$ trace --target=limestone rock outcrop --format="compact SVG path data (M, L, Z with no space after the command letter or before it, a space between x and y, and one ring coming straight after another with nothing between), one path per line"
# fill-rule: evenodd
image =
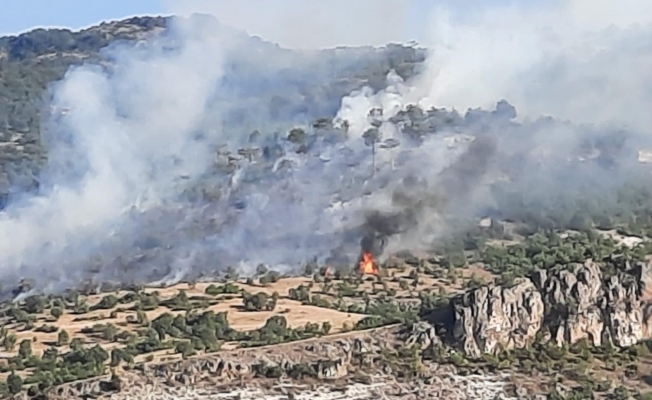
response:
M513 287L483 287L469 291L459 298L452 301L455 314L455 324L453 330L453 336L467 354L478 357L483 353L495 353L502 349L508 349L525 346L528 341L532 340L543 324L544 306L541 294L530 280L519 280Z
M415 323L410 330L404 337L405 342L407 346L412 346L416 344L423 350L441 343L441 339L437 335L435 328L427 322L421 321L422 322Z
M454 323L451 336L455 344L469 356L478 357L484 353L495 354L501 350L524 347L539 335L558 344L574 344L584 339L596 346L609 342L620 347L627 347L652 336L652 267L642 264L605 278L598 263L588 261L572 270L539 271L529 278L520 279L511 286L494 285L471 290L452 300L451 304L454 314Z

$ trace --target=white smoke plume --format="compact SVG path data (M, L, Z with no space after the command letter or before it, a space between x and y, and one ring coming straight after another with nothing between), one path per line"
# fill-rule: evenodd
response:
M418 105L424 110L443 107L463 113L476 108L492 110L501 99L506 99L518 111L519 128L482 116L470 112L464 120L482 123L464 128L469 133L490 132L497 143L497 154L487 168L485 182L501 178L496 165L511 157L523 157L520 175L521 191L563 192L580 183L595 182L595 191L583 195L608 197L605 185L621 183L638 173L639 169L606 173L586 166L579 168L547 161L545 170L534 165L542 155L566 162L576 147L591 142L618 148L617 162L632 165L636 159L636 149L650 145L650 105L652 16L649 2L634 0L619 1L607 0L592 2L581 0L562 1L488 3L471 7L451 7L434 4L424 43L429 47L429 56L420 75L408 82L393 85L381 92L358 92L343 99L340 118L355 121L352 125L358 135L369 129L369 123L362 117L364 110L373 107L384 109L384 120L391 120L400 108L396 105ZM496 205L480 184L465 195L474 200L464 203L470 212ZM572 124L535 122L546 115ZM499 104L494 115L514 113L509 106ZM626 142L620 143L623 129L629 134ZM436 171L442 165L439 160L433 162ZM426 171L433 167L428 164L422 166Z
M579 123L596 123L617 122L635 129L647 129L649 118L647 111L649 101L648 86L651 81L649 47L651 43L649 37L652 19L649 2L634 0L617 1L611 0L592 1L578 0L542 2L540 6L510 5L484 8L479 12L470 11L463 20L456 20L447 12L434 12L429 46L432 50L426 71L415 85L422 89L422 97L415 100L425 107L455 107L460 110L478 107L491 107L499 99L505 98L518 109L520 115L536 118L542 115L549 115Z
M181 21L173 28L183 41L177 52L170 52L154 41L145 48L116 48L110 51L114 61L111 72L94 65L72 69L56 87L52 103L55 113L62 113L52 131L50 165L43 178L51 184L40 195L10 207L0 217L0 251L5 275L21 274L20 266L45 266L40 273L53 278L53 283L58 284L61 276L73 277L77 272L64 263L86 258L120 232L119 228L130 208L145 209L162 205L175 194L176 182L182 174L194 179L208 167L213 160L211 149L203 141L193 140L194 131L201 126L208 100L222 75L223 53L229 42L228 34L216 30L216 25Z
M213 0L209 1L195 0L165 1L169 10L176 15L190 15L194 13L212 14L226 25L245 30L248 34L258 36L278 44L285 48L302 49L332 48L342 46L383 46L392 42L404 42L410 39L408 13L415 0L359 0L354 2L343 0L313 1L291 0L276 0L269 2L262 0Z
M589 2L572 1L545 3L539 7L485 6L478 11L434 9L432 36L428 36L429 56L419 74L406 81L390 70L383 88L359 88L345 97L334 96L339 71L363 64L337 59L339 53L294 52L251 40L205 16L177 20L166 34L143 44L119 45L107 50L108 65L75 67L53 89L54 116L48 125L49 164L43 175L40 195L12 203L0 216L0 264L9 283L23 277L37 279L37 290L58 290L91 278L127 282L168 281L218 274L230 266L248 274L259 262L287 272L314 258L321 262L349 262L359 251L361 238L370 234L392 238L389 249L426 248L450 231L442 213L475 217L496 204L485 186L507 174L523 192L533 187L546 195L582 181L623 182L622 170L606 173L594 164L568 169L565 163L590 132L609 133L610 126L591 129L577 125L588 122L624 126L639 134L634 145L647 144L650 73L650 28L642 18L649 6L640 1ZM267 34L298 48L338 44L381 43L401 35L387 21L389 11L401 11L405 1L353 7L342 21L354 16L363 20L348 37L299 35L285 17L302 22L332 14L310 6L296 8L275 23L250 33ZM231 21L270 15L261 1L258 8L232 8ZM379 52L360 48L358 60L375 60ZM295 140L286 140L289 129L302 126ZM546 114L572 123L535 120ZM314 117L328 117L317 125L307 125ZM630 154L613 156L627 165ZM465 111L477 107L489 108L490 112ZM225 8L202 8L197 11L216 12ZM319 2L341 11L334 2Z

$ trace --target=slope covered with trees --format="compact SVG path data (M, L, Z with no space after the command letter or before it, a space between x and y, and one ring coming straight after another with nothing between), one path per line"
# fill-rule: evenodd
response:
M63 29L37 29L17 36L0 37L0 167L0 195L4 200L9 193L37 189L39 173L47 158L47 148L42 134L46 127L49 114L49 88L64 77L69 68L83 64L111 65L109 50L117 46L133 46L142 41L157 35L165 35L172 23L169 17L135 17L126 20L104 23L79 31ZM239 96L244 92L250 96L269 95L270 113L282 119L304 112L314 117L328 117L337 110L341 97L364 85L369 85L378 89L384 87L386 74L393 69L406 78L411 77L425 56L424 51L393 44L383 49L365 48L325 50L316 54L303 54L284 49L255 37L245 37L252 54L241 54L224 68L230 72L224 83L225 87L237 88ZM262 51L280 60L279 64L300 64L301 68L279 70L251 62L254 54Z

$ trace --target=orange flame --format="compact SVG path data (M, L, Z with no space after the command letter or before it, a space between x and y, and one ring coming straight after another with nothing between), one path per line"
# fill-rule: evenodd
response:
M364 251L362 254L361 260L359 263L359 269L361 274L366 275L377 275L378 271L373 259L371 252Z

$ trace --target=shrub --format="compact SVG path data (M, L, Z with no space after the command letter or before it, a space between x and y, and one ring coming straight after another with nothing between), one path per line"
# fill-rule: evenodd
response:
M44 324L35 329L36 332L51 333L57 332L60 329L57 327L52 325L48 325Z
M184 358L187 357L194 355L196 353L192 343L188 341L180 341L176 343L175 348L175 352L181 354Z
M223 294L236 294L240 292L240 288L236 285L229 282L223 285L215 285L211 284L204 290L207 295L215 296Z
M12 370L12 373L8 376L7 381L7 387L10 394L14 395L20 393L22 390L23 385L23 381L21 377L13 372Z
M270 298L266 293L260 292L256 294L251 294L243 291L243 306L246 311L273 311L276 305L276 298Z
M14 348L17 340L17 338L14 334L10 333L8 333L5 337L3 343L4 346L7 351L13 351Z
M54 319L57 320L63 315L63 310L61 307L55 306L50 311L51 314Z
M31 340L27 339L24 340L19 343L19 349L18 354L20 358L24 360L29 358L32 354Z
M102 297L99 302L91 307L90 308L91 311L98 310L106 310L111 309L116 306L119 302L119 299L115 296L111 294L108 295L103 297Z
M63 329L59 331L57 341L57 345L59 346L63 346L69 343L69 334Z

